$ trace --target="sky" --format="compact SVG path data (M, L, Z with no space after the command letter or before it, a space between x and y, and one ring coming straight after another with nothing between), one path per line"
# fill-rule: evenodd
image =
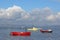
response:
M60 0L0 0L0 24L5 24L3 25L7 24L13 25L11 24L19 25L60 25Z
M0 8L7 8L11 6L16 5L22 7L23 9L28 11L33 9L36 8L40 8L49 7L53 10L55 11L59 11L60 10L59 6L60 8L60 1L58 0L0 0Z

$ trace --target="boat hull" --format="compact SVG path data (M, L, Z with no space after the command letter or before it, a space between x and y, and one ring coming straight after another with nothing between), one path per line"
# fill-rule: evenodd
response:
M44 30L40 30L40 32L45 33L52 33L52 31Z
M13 36L30 36L32 34L29 32L11 32L10 35Z

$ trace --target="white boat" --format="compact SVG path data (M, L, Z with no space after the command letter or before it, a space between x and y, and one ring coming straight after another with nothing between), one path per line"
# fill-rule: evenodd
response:
M32 27L34 28L29 28L26 30L35 31L39 30L39 28L34 27Z

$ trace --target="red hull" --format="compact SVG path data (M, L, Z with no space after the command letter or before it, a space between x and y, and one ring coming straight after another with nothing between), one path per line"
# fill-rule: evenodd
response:
M13 36L30 36L32 34L29 32L11 32L10 35Z
M52 33L52 31L44 30L40 30L40 32L45 33Z

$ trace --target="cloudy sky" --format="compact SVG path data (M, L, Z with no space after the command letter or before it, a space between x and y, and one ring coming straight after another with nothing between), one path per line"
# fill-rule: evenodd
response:
M18 25L60 25L60 0L0 0L0 24L4 24L4 25L8 24L15 25L13 24Z

